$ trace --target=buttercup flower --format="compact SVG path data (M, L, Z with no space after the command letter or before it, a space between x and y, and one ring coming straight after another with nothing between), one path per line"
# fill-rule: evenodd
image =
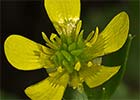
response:
M102 65L102 61L101 57L108 54L116 51L120 49L124 44L126 40L128 35L129 25L129 20L128 16L126 12L122 12L115 16L102 32L100 32L97 26L96 31L92 31L85 39L83 36L84 32L81 28L82 22L80 19L80 0L45 0L44 2L47 13L50 19L59 35L52 33L49 40L43 31L42 36L46 42L45 46L19 35L12 35L7 38L5 42L4 47L5 53L8 60L14 67L20 70L34 70L38 69L45 68L49 76L42 81L25 89L25 93L32 99L45 100L61 100L63 96L65 90L67 86L71 87L81 92L84 91L83 86L83 81L90 87L88 88L93 88L98 86L102 84L108 80L120 70L120 66L114 66L110 67Z

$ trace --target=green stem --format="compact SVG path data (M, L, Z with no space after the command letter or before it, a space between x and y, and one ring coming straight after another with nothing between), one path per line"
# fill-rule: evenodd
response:
M128 59L129 54L132 41L135 36L132 36L130 33L128 36L128 44L127 44L125 57L123 66L123 70L124 70L122 74L121 75L121 79L122 79L125 73L126 69L126 67Z

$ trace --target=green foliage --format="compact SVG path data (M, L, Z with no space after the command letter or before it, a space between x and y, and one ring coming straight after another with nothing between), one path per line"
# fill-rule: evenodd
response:
M72 87L67 87L64 95L63 100L88 100L88 99L85 93L81 93L75 89L70 88Z

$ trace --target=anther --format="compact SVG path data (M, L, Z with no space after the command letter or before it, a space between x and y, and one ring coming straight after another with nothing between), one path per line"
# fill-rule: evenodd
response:
M71 87L74 89L76 89L76 87Z
M63 70L61 66L60 65L57 69L57 71L61 73Z
M81 63L78 61L75 65L74 69L77 71L79 71L81 67Z
M81 76L80 78L80 82L83 82L84 80Z
M93 64L90 60L87 65L89 66L87 67L91 67Z
M53 43L54 42L54 38L55 39L57 35L53 33L52 33L50 37L50 39Z
M88 47L92 47L92 44L89 42L87 42L86 45Z

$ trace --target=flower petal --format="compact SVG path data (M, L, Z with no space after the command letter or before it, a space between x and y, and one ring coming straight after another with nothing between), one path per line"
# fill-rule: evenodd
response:
M89 49L88 47L86 52L88 52L89 56L92 54L92 58L99 57L97 56L102 56L116 51L121 48L124 44L127 38L129 29L129 18L127 14L128 13L122 12L120 13L114 17L104 30L102 31L94 45Z
M39 100L61 100L63 96L63 94L67 85L69 77L67 73L60 73L56 75L54 76L56 77L49 77L44 80L40 82L25 89L25 92L31 99L36 100L36 99Z
M102 63L102 57L98 57L98 58L93 59L93 63L98 64L96 65L101 65Z
M60 26L66 27L68 27L64 25L66 24L67 26L68 24L74 26L72 25L73 23L76 24L76 23L79 19L80 15L80 0L45 0L44 2L45 8L50 19L54 25L56 29L58 32L59 34L60 32L60 31L59 27L63 28Z
M81 69L79 73L80 73L80 77L83 78L83 79L87 84L90 88L93 88L102 84L108 80L119 71L120 67L120 66L111 67L103 66L96 65L94 64L93 66L89 67L85 67L81 68Z
M70 19L74 20L75 19L79 19L80 15L80 0L45 0L45 7L49 17L50 18L52 22L58 22L58 23L66 20L66 21Z
M50 65L49 67L53 65L52 64L49 60L47 60L50 56L52 52L51 53L50 49L44 46L30 40L22 36L18 35L13 35L9 36L6 40L4 44L4 48L6 56L9 62L16 68L22 70L32 70L39 69L43 67L47 67L46 65Z

